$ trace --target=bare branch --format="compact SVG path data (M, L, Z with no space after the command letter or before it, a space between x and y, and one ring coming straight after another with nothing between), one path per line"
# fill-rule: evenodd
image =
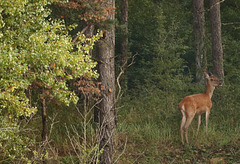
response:
M126 135L126 140L124 146L124 148L121 153L117 158L114 163L114 164L118 162L119 158L125 153L127 145L127 140L128 142L127 137Z
M239 25L240 23L240 22L231 22L227 23L222 23L222 25Z
M134 64L134 61L136 57L138 54L137 52L136 54L132 56L132 58L131 63L127 65L128 61L127 59L122 66L121 65L120 70L121 70L118 76L117 77L117 84L119 89L118 92L116 99L116 103L120 97L121 91L122 89L120 83L120 79L122 75L123 73L124 75L124 71L133 64Z
M84 34L83 33L93 24L91 23L90 23L85 27L84 27L82 31L80 33ZM72 44L73 44L78 40L79 36L77 36L73 39Z
M219 4L222 3L226 0L221 0L223 1L220 1L211 6L208 10L209 11L214 7L217 5L221 5Z

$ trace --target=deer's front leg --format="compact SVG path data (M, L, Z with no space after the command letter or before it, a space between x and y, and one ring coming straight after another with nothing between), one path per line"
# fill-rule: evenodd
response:
M206 114L206 133L208 136L208 123L209 119L210 111L207 111Z
M198 135L201 122L201 114L199 114L198 117L198 122L197 135Z

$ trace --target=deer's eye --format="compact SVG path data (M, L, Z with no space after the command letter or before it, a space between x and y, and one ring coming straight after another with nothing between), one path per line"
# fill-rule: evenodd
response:
M214 79L209 79L212 81L214 81Z

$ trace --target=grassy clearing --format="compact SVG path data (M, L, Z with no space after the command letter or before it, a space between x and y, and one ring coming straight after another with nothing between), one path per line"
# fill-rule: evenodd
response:
M166 105L160 107L158 103L153 103L144 99L132 100L131 105L127 105L119 111L119 121L117 132L118 141L116 146L119 154L122 150L124 152L119 161L120 164L129 164L134 163L138 164L181 163L236 163L240 162L240 119L239 121L240 114L240 110L231 98L226 96L221 95L223 91L219 90L214 97L214 105L210 114L209 131L209 135L206 137L205 128L205 114L202 118L202 122L199 135L196 137L197 122L197 118L196 116L189 128L189 135L190 145L181 145L179 128L181 119L181 115L177 108L177 101L172 103L175 104L175 108L170 110L165 108ZM215 99L225 99L226 100L220 102ZM123 148L126 143L126 149Z

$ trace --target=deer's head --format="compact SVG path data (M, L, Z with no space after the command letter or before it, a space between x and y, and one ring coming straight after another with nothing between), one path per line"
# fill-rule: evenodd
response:
M209 84L212 86L217 87L218 86L222 86L223 84L223 80L220 79L216 77L211 73L208 73L204 72L204 74L206 78L207 79Z

